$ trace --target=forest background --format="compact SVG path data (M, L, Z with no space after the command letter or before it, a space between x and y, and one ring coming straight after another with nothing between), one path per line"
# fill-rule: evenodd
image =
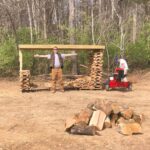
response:
M0 0L0 76L17 76L19 68L18 49L18 44L91 44L105 45L106 49L104 53L104 70L110 69L111 72L115 65L115 58L121 55L128 61L130 71L137 69L142 69L149 68L150 64L150 0ZM39 51L30 52L32 53L26 52L24 55L24 69L30 69L34 75L41 74L48 74L48 60L35 58L32 56L37 53L41 54L45 53L46 54L51 52L47 51L43 52ZM78 73L83 74L88 73L87 69L81 66L82 65L88 66L89 62L90 52L84 51L80 51L76 60L69 58L65 62L64 72L74 74Z

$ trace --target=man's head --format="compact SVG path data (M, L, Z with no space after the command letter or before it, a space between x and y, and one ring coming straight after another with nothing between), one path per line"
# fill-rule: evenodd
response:
M53 48L53 52L56 53L58 52L58 48L56 46Z

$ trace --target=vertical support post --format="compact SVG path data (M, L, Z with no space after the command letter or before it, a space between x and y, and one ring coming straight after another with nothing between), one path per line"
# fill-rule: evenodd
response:
M20 73L21 73L22 70L23 69L23 54L22 54L22 51L19 49L19 63L20 63ZM20 74L21 75L21 74Z

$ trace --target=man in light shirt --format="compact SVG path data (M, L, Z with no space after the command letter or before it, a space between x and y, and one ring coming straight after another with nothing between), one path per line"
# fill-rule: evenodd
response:
M127 78L126 78L129 67L128 69L128 65L125 59L122 58L118 60L119 64L119 67L123 69L124 71L124 79L122 80L127 81Z
M54 46L53 51L51 54L45 55L39 55L37 54L33 56L36 57L51 59L50 60L50 66L52 70L52 77L51 75L52 81L52 89L51 89L54 94L56 91L56 83L58 80L58 84L59 82L61 92L64 92L63 78L62 75L63 64L64 58L70 56L74 56L78 54L74 53L76 54L61 54L58 52L58 48L56 46L55 48Z

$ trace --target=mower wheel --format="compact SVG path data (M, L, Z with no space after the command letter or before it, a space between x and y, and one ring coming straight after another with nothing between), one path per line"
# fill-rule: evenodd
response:
M109 84L106 84L105 87L106 91L109 91L110 89Z
M128 89L128 91L132 91L132 84L130 82Z

